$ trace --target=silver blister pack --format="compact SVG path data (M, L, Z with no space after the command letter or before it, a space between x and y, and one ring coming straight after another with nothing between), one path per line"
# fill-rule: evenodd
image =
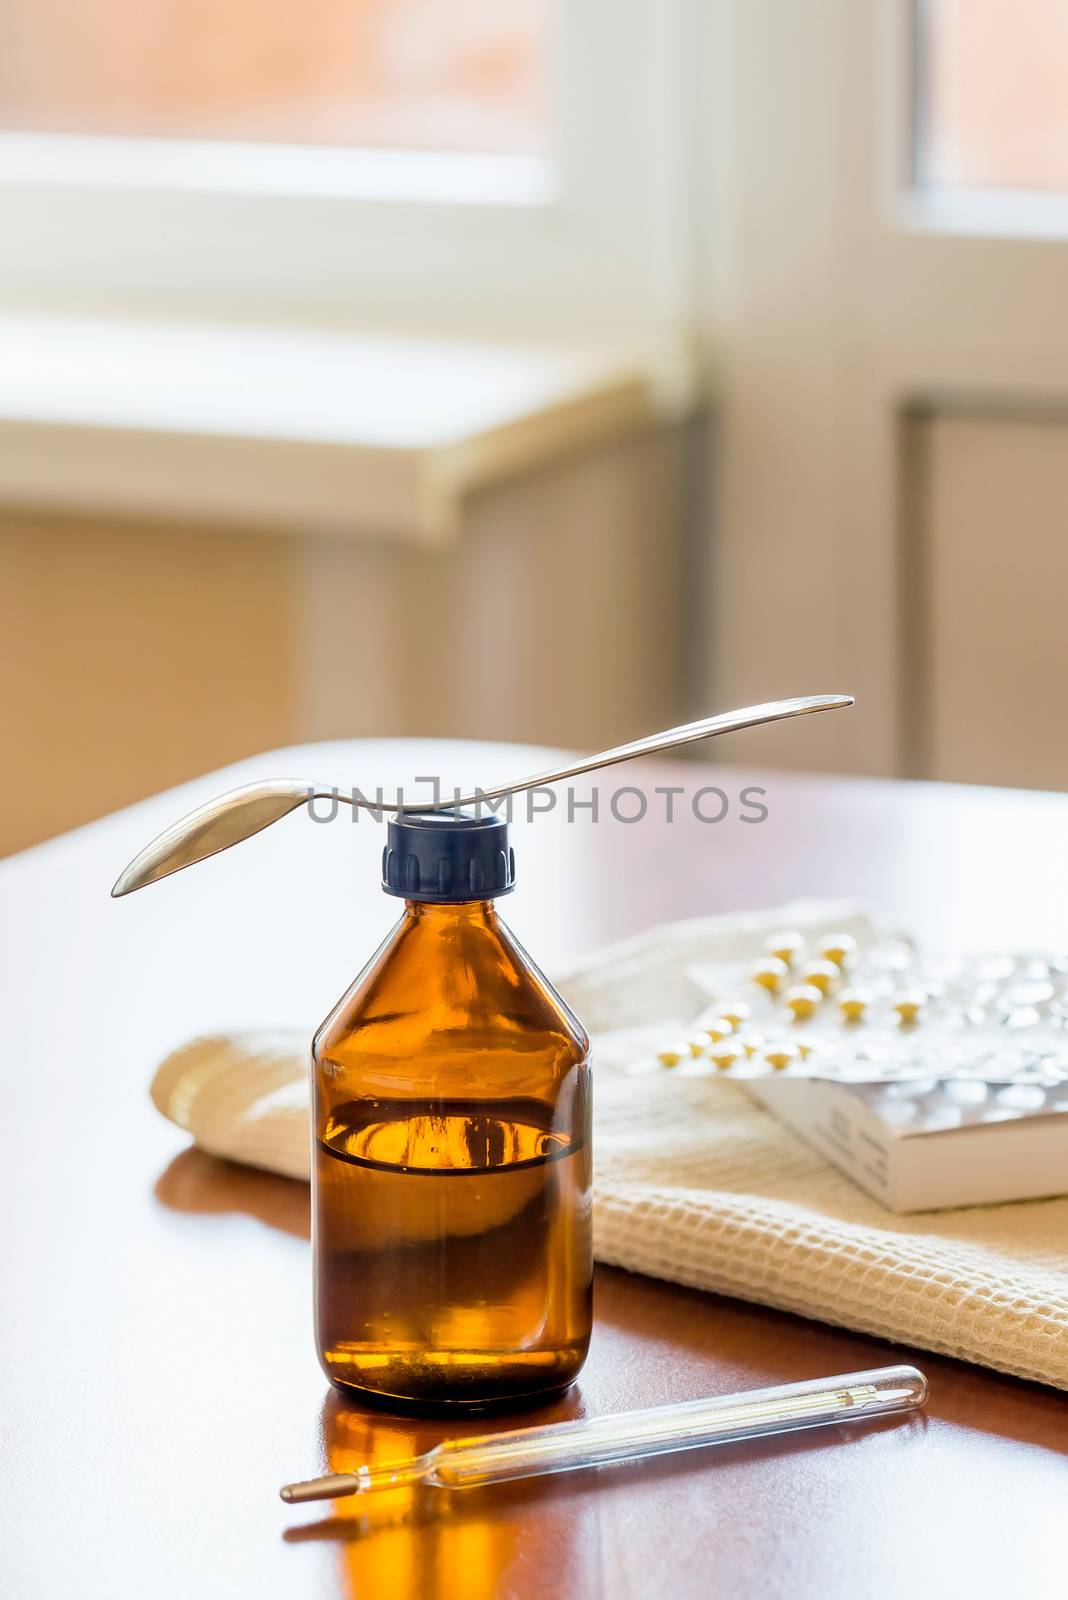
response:
M844 935L808 948L799 936L784 933L768 940L768 956L748 965L722 963L689 969L687 975L708 1000L682 1036L664 1040L631 1065L634 1072L669 1071L747 1078L775 1075L826 1080L845 1084L970 1083L1052 1090L1068 1082L1068 956L1037 952L929 958L901 939L878 939L862 947Z

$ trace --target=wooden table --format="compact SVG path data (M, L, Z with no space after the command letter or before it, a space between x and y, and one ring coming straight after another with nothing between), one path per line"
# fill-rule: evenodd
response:
M204 1158L151 1109L145 1089L157 1058L193 1033L232 1024L315 1024L363 962L397 911L376 889L381 830L367 820L315 826L302 813L230 854L122 903L107 899L113 876L148 838L198 800L255 775L301 774L365 785L440 771L459 782L536 769L544 753L494 747L359 743L276 753L152 800L2 864L4 1311L0 1326L5 1403L0 1590L10 1596L370 1596L377 1600L500 1597L791 1597L1041 1596L1065 1593L1068 1396L782 1314L607 1270L599 1272L594 1348L580 1383L555 1414L582 1415L914 1358L930 1375L927 1419L677 1458L643 1466L402 1503L285 1508L275 1492L284 1479L433 1443L439 1428L359 1412L328 1391L311 1353L307 1192L302 1186ZM779 903L799 894L865 894L935 943L1068 945L1068 798L647 764L607 778L601 805L618 784L684 785L671 826L656 795L644 822L566 820L566 806L514 831L521 886L504 912L524 942L549 970L599 942L674 916ZM719 783L732 807L719 825L695 821L689 799L702 783ZM735 796L747 782L766 788L767 821L742 823Z

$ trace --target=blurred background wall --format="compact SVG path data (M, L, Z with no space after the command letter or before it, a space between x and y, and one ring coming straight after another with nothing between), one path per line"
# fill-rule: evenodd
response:
M340 736L440 736L511 739L595 749L671 722L686 698L678 619L684 609L684 495L689 447L685 429L650 429L470 498L455 537L441 550L359 532L303 536L206 525L9 511L0 520L0 672L4 685L4 739L11 771L30 779L5 801L1 847L15 850L175 783L261 750Z
M1068 10L1057 0L646 0L621 9L601 0L360 0L195 6L170 0L10 0L0 23L0 652L5 762L26 781L0 815L0 851L12 851L226 761L308 739L382 734L499 737L592 748L715 708L801 691L856 691L857 716L747 736L735 759L951 780L1064 787L1063 602L1068 564ZM394 349L411 404L397 406L376 377ZM478 357L452 377L440 338ZM176 361L185 328L208 356ZM335 331L345 370L326 378Z

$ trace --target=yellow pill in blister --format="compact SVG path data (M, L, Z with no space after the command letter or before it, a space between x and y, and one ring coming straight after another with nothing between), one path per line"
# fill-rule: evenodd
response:
M751 1015L751 1007L743 1001L732 1001L719 1008L719 1016L736 1028L749 1019Z
M862 1020L866 1011L871 1004L874 998L870 990L863 988L842 989L838 997L837 1002L844 1020L848 1022L858 1022Z
M729 1018L718 1017L703 1025L699 1032L703 1033L708 1043L715 1043L730 1036L734 1030L734 1025Z
M743 1057L743 1053L739 1046L733 1042L724 1041L712 1047L710 1054L711 1059L719 1070L725 1071L736 1065Z
M764 1047L766 1041L762 1035L753 1033L738 1034L735 1039L739 1047L747 1058L751 1058L759 1053Z
M666 1067L674 1067L691 1055L690 1048L685 1040L661 1046L656 1052L657 1060Z
M814 987L824 996L828 993L840 977L840 971L834 963L824 958L807 964L801 975L801 981L803 985Z
M796 1046L791 1044L781 1044L769 1048L765 1053L764 1059L775 1070L783 1070L800 1059L800 1053Z
M754 964L749 973L751 981L766 989L769 993L777 994L789 975L789 969L785 961L777 957L769 956Z
M801 958L805 949L805 941L799 933L791 931L775 933L766 941L765 948L768 954L792 966Z
M828 936L819 943L819 954L822 959L832 962L841 969L856 953L857 943L853 936L843 933Z
M892 1008L897 1014L902 1024L910 1024L916 1021L926 1001L926 995L919 991L905 991L898 995L892 1003Z
M817 986L805 984L793 987L787 991L784 997L784 1003L793 1015L794 1020L805 1020L813 1015L823 999L823 993Z
M691 1056L696 1059L707 1055L711 1043L713 1042L706 1032L696 1032L687 1038L686 1042Z

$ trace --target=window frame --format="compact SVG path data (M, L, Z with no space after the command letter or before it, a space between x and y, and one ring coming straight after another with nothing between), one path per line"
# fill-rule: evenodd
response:
M831 0L820 6L780 7L773 31L769 7L746 0L718 0L705 58L713 75L710 94L724 109L710 165L717 202L707 238L703 330L724 380L716 452L716 550L706 598L715 623L708 675L725 703L741 703L805 666L810 680L847 685L865 714L816 722L806 736L804 763L830 770L920 776L924 702L920 677L923 586L909 562L926 490L914 453L915 422L938 410L977 406L1004 416L1068 402L1065 296L1068 239L1055 231L1058 196L1043 202L1049 223L1008 212L952 216L916 189L912 164L913 0ZM783 756L757 733L750 735L754 760L773 764Z
M5 222L0 264L0 296L10 304L55 302L67 308L127 305L143 313L298 320L329 319L505 331L521 320L526 327L655 330L678 319L686 294L684 130L687 0L568 0L553 7L553 151L550 159L91 136L0 132L0 206Z
M984 240L1063 242L1068 236L1068 192L1055 188L927 182L922 170L925 80L930 68L928 57L934 46L928 15L928 0L897 0L885 9L880 40L887 64L882 192L887 210L898 227L915 233Z

